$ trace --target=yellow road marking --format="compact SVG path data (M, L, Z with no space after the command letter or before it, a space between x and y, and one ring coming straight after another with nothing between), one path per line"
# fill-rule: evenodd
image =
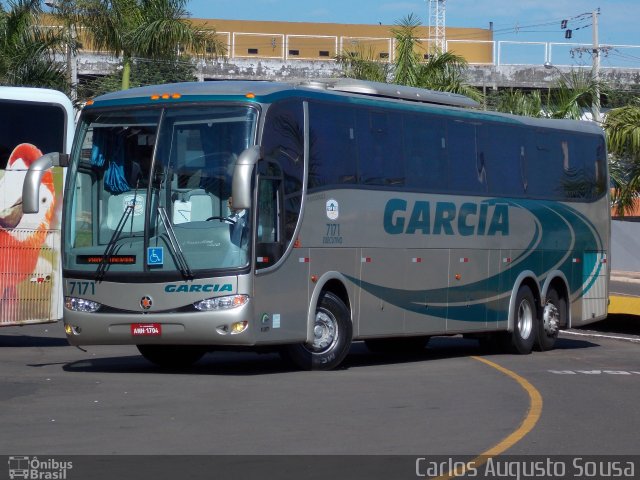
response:
M476 468L484 464L491 458L504 452L521 440L532 430L540 418L542 410L543 402L542 397L538 390L528 381L514 372L503 367L482 357L472 356L471 358L484 363L489 366L512 378L526 391L529 396L529 408L525 417L518 428L498 443L475 458L466 464L472 467ZM467 469L459 469L454 472L449 472L445 475L436 478L435 480L448 480L458 476L463 476Z
M632 314L636 315L640 314L640 297L629 296L609 295L610 302L608 312L614 314Z

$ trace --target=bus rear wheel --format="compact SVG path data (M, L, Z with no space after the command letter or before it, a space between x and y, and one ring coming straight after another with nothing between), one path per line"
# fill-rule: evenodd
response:
M298 344L285 346L282 352L283 356L300 368L306 370L330 370L338 366L345 358L349 350L352 339L352 326L348 309L338 296L330 292L323 293L316 309L314 327L314 338L311 344Z
M207 351L206 348L196 346L180 345L137 345L138 350L145 359L158 366L165 368L184 368L192 365L202 358Z
M566 304L566 300L560 296L556 290L549 290L542 314L542 318L538 325L536 343L536 349L542 351L551 350L554 346L558 336L560 326L566 325L566 319L567 313Z
M516 298L515 314L513 331L507 336L509 349L514 353L523 354L528 354L532 351L539 322L535 298L530 288L523 284L519 289Z

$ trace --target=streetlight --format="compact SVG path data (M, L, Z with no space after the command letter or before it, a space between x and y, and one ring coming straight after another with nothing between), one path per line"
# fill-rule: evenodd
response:
M71 100L74 101L77 99L77 88L78 80L77 63L76 58L73 52L76 41L76 32L75 27L69 18L69 14L70 10L67 6L65 0L45 0L44 4L53 10L57 10L64 19L66 29L70 39L67 39L66 48L67 73L71 91Z

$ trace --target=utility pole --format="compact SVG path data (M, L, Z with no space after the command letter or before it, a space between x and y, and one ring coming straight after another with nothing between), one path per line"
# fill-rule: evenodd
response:
M71 16L74 5L66 0L45 0L44 4L51 8L64 23L65 29L65 34L67 35L66 48L67 75L71 91L71 100L75 102L77 98L78 75L77 60L75 53L77 37L76 26Z
M591 13L592 21L592 44L591 48L585 47L579 47L571 50L572 56L575 52L581 55L586 52L592 56L592 75L593 79L596 83L596 87L594 93L594 97L592 101L592 116L594 121L599 123L602 121L600 99L600 90L599 86L600 76L600 63L602 52L608 52L613 47L607 46L601 46L599 42L599 29L598 25L600 12L599 8ZM563 20L561 28L566 28L566 20Z
M601 122L600 101L600 91L599 87L600 75L600 51L599 38L598 25L599 9L592 12L593 38L593 48L592 52L593 64L593 76L596 83L595 96L593 100L592 107L593 120L599 123Z

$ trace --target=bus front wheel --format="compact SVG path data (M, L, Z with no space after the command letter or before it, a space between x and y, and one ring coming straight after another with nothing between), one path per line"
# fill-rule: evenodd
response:
M340 364L348 353L352 339L352 326L348 309L342 300L336 295L330 292L324 292L316 309L313 331L314 335L312 343L290 345L286 346L282 352L284 357L292 362L298 367L305 370L331 370Z
M206 349L202 347L183 345L137 345L138 350L145 359L158 366L165 368L184 368L192 365L202 358L207 351Z
M513 330L508 337L510 349L515 353L524 354L528 354L532 351L539 322L536 304L534 296L530 288L523 284L519 289L516 298L514 325Z

